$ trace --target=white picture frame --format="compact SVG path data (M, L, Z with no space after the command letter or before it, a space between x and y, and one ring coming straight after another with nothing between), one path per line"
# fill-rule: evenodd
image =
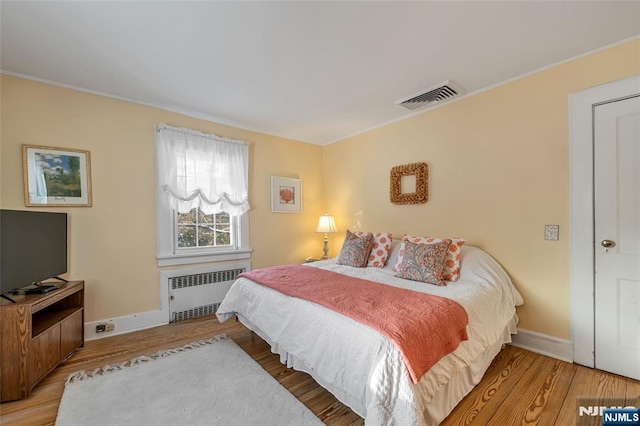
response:
M300 179L288 178L285 177L271 176L271 213L302 213L302 183Z

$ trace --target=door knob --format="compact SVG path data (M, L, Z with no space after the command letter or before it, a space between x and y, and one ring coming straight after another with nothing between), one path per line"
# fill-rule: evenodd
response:
M606 239L601 242L601 244L602 246L608 249L609 248L611 248L615 246L615 242L611 240Z

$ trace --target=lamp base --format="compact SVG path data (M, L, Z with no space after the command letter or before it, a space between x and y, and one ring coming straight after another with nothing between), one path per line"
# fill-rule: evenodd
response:
M322 257L323 260L329 259L328 252L328 235L326 232L324 235L324 244L323 251L324 253Z

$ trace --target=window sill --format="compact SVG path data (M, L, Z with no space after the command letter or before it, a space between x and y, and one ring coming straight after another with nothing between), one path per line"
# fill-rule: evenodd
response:
M236 250L223 252L196 254L192 253L186 254L177 254L157 256L158 266L160 267L167 266L214 262L223 261L247 259L251 257L252 249L242 249L240 250Z

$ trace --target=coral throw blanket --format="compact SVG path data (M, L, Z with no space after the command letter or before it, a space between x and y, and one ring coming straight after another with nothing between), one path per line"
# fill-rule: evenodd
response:
M413 382L417 383L422 376L443 357L456 349L461 341L468 340L467 332L468 316L463 307L453 300L352 277L313 267L298 265L289 265L260 269L238 275L287 295L307 300L331 309L374 329L392 341L400 352Z

